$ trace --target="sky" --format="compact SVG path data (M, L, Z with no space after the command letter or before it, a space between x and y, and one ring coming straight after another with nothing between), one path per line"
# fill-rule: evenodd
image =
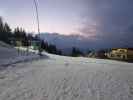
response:
M63 34L69 34L74 33L80 23L81 16L83 12L84 12L86 8L83 6L85 6L84 2L81 1L83 0L36 0L38 4L39 15L40 23L40 28L41 32L55 32ZM0 15L4 17L4 18L13 28L17 26L23 27L24 28L28 31L30 32L35 31L36 33L37 27L36 22L35 11L35 7L33 1L34 0L1 0L0 7Z
M73 34L83 35L83 36L87 37L89 41L93 41L96 43L104 45L112 45L112 44L124 46L133 46L133 0L37 0L39 12L40 26L41 33L42 32L48 32L52 33L54 32L66 35ZM4 16L2 17L9 23L12 28L14 28L17 26L23 27L26 31L31 32L35 32L37 31L37 27L35 13L35 9L34 5L33 0L1 0L0 3L0 16Z

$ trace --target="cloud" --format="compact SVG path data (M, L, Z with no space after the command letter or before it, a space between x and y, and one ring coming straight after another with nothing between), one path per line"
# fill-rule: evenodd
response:
M133 40L132 42L133 36L133 12L132 14L133 8L133 0L86 0L86 5L89 5L87 6L86 7L87 11L82 15L84 15L83 20L84 18L83 23L84 23L81 28L80 26L79 33L81 33L87 35L91 37L95 37L99 45L103 45L118 46L133 46Z

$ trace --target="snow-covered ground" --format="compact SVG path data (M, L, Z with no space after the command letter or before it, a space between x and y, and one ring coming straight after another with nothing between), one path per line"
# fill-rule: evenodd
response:
M4 66L4 67L8 65L13 64L20 62L23 62L35 60L40 58L38 54L36 53L38 52L30 49L29 48L29 52L26 51L27 49L23 47L18 47L20 48L17 47L15 48L0 41L0 66L3 66ZM0 67L1 70L2 67Z
M24 63L24 62L16 64L9 65L5 70L1 70L0 73L0 100L133 100L133 64L108 60L104 60L78 57L79 58L77 58L58 56L44 53L50 58L45 59L41 59L36 61L28 62Z

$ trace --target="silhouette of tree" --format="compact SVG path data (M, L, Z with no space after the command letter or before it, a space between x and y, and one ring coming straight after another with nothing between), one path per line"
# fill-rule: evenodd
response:
M32 38L28 36L24 29L18 27L14 29L14 37L16 41L20 41L22 44L22 46L29 46L30 43L28 42L30 42L29 39L30 38Z
M75 57L83 55L83 54L78 48L74 47L72 48L72 52L71 56Z
M11 29L7 23L4 23L2 17L0 17L0 40L6 42L6 43L10 43L10 39L12 35L11 30Z
M48 52L54 54L56 54L57 50L55 45L50 44L48 47Z

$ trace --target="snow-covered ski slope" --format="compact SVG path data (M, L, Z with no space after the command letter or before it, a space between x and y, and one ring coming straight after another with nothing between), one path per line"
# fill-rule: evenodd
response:
M39 55L35 54L38 53L34 51L26 52L26 48L21 48L23 47L20 48L19 46L19 51L18 53L18 48L15 48L7 44L0 41L0 66L6 66L12 64L20 62L24 62L29 61L36 59L39 59L40 58ZM1 70L1 67L0 68Z
M133 100L133 64L129 63L117 62L118 61L104 60L87 58L83 58L81 57L77 58L58 56L49 54L45 54L50 57L49 58L31 62L21 63L11 65L4 70L0 70L0 100Z

